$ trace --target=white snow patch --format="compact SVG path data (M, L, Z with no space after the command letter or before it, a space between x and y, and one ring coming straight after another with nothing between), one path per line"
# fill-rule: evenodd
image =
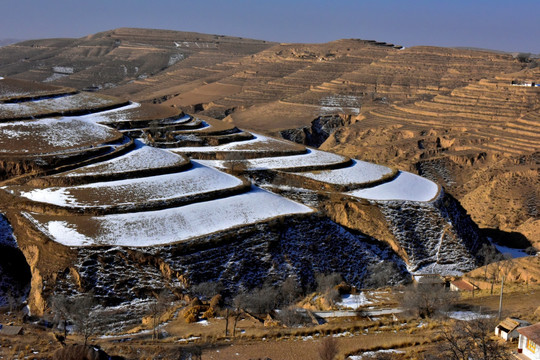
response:
M446 315L451 318L458 320L470 321L473 320L484 318L488 318L492 317L491 315L476 313L478 312L468 311L456 311L452 312L448 312Z
M45 83L52 82L66 77L69 76L69 75L61 73L53 73L52 75L48 77L44 80L42 81Z
M187 338L179 339L178 342L187 342L196 340L200 339L200 337L194 336Z
M74 73L74 69L73 67L61 66L56 66L52 68L55 73L69 74L73 74Z
M373 351L369 351L365 352L364 351L362 355L357 355L349 356L349 360L361 360L368 357L376 356L377 354L386 353L390 354L393 353L397 353L395 354L401 353L405 353L405 351L398 350L392 349L382 349L384 350Z
M37 188L30 191L19 191L18 187L5 187L7 191L34 201L47 203L65 207L98 207L121 206L158 201L164 201L212 191L232 188L243 184L240 179L212 168L206 167L194 162L193 167L188 170L177 173L122 180L92 183L78 186L66 187Z
M251 170L278 169L289 169L306 166L321 166L335 164L339 164L345 162L348 158L335 154L312 149L307 149L307 154L260 158L241 161ZM207 165L223 169L227 166L227 160L201 160L200 162Z
M73 177L93 175L104 174L115 174L131 172L138 170L153 169L173 166L183 162L183 157L165 150L149 146L145 144L140 140L135 140L135 149L123 155L104 162L94 164L87 166L65 173L55 175L55 177L60 177L64 176Z
M425 202L434 200L439 192L439 186L435 183L427 179L411 173L400 171L397 177L391 181L369 188L356 190L348 193L349 195L370 200L382 200L380 201L395 200L423 201Z
M262 135L252 133L254 138L247 140L233 142L215 146L204 146L169 148L168 150L181 153L188 152L188 153L195 152L207 152L240 151L248 151L275 150L277 146L285 144L286 145L291 146L291 142L284 140L276 139Z
M81 234L74 229L73 229L72 225L65 221L50 221L47 225L46 232L54 236L54 234L62 234L63 237L69 239L69 242L79 244L79 246L92 245L92 241L93 240Z
M91 94L82 92L75 94L67 95L56 97L18 103L4 103L0 104L0 112L5 112L13 116L31 116L37 113L50 112L58 112L80 108L92 108L98 106L111 105L115 102L111 99L101 98Z
M129 120L124 113L125 111L134 109L138 108L142 105L136 102L132 102L129 104L124 106L109 110L99 112L81 116L77 117L80 119L92 122L102 123L114 121L129 121Z
M355 184L377 181L384 177L384 176L392 173L392 169L385 166L375 164L358 160L352 160L353 164L347 167L338 169L318 171L314 172L306 172L296 173L296 175L304 176L315 180L332 184L342 185Z
M0 123L0 153L12 153L15 146L17 152L28 152L35 153L68 150L71 147L78 147L84 144L91 144L100 143L110 139L117 131L102 125L92 123L75 118L47 118L38 120ZM12 147L14 140L17 144ZM26 147L22 147L23 143Z
M171 66L184 59L184 54L182 53L177 53L179 54L174 54L170 56L167 66Z
M150 246L161 245L184 240L270 219L279 216L314 212L311 208L257 188L253 188L250 192L215 200L192 204L180 207L154 211L108 215L92 217L75 216L71 217L71 223L64 221L53 221L50 216L45 216L37 214L26 214L38 227L48 233L52 239L66 246L108 245L129 246ZM92 233L91 239L83 234L87 231Z
M341 308L356 309L359 308L357 307L373 304L373 302L367 299L366 295L362 292L363 293L352 295L354 294L343 295L341 301L336 304Z

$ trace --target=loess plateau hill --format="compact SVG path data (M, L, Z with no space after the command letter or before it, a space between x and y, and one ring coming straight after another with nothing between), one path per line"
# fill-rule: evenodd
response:
M203 281L221 281L231 293L294 277L305 288L314 283L316 273L340 272L349 284L367 286L378 263L393 262L389 283L406 282L412 273L460 274L479 266L478 251L489 237L515 247L538 246L540 229L538 214L539 87L527 85L540 79L535 60L482 51L426 47L402 48L388 43L351 39L322 44L281 44L223 36L158 30L118 29L78 39L32 40L0 48L0 170L2 283L0 291L27 295L32 313L44 313L51 293L75 294L92 289L105 306L120 305L151 297L165 286L178 293Z

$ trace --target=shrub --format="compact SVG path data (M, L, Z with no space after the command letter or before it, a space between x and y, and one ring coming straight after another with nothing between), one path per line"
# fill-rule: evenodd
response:
M319 359L322 360L334 360L338 353L337 339L330 337L323 339L319 347Z
M209 307L208 310L207 310L203 313L202 318L207 319L207 320L210 319L214 318L216 315L216 313L213 307Z

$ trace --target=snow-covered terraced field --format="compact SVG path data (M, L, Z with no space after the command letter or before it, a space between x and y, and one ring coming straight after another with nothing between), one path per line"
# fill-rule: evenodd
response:
M252 139L215 146L207 146L183 147L168 149L171 151L182 153L206 153L229 152L253 152L284 150L294 150L303 149L303 146L293 143L289 141L276 139L257 134L252 134L254 136Z
M411 173L400 171L398 175L392 180L382 184L364 189L360 189L347 193L355 197L371 200L379 200L384 201L393 200L420 201L425 202L434 200L439 195L439 186L435 183L427 179Z
M110 160L79 168L72 171L55 175L52 177L73 177L73 178L90 176L105 175L125 175L130 173L134 173L147 170L163 168L170 168L184 165L190 162L189 160L177 154L164 150L146 145L141 140L135 140L135 149L123 155Z
M131 102L130 104L126 105L113 109L90 114L86 115L79 116L79 118L85 120L98 123L108 123L113 122L128 121L134 110L140 108L142 104L135 102Z
M367 184L379 181L393 174L394 170L385 166L375 164L358 160L352 160L353 164L347 167L337 169L308 172L303 172L295 173L295 175L302 176L318 181L335 185Z
M9 154L13 153L38 154L70 151L68 150L93 146L120 139L123 136L115 130L105 126L74 118L48 118L37 120L20 121L5 123L0 123L0 153Z
M175 208L154 211L98 216L64 216L60 217L26 213L26 217L35 224L38 228L52 239L67 246L81 246L104 245L132 246L136 247L161 245L176 242L262 221L280 216L314 212L311 208L257 188L253 188L250 192L225 198L193 204Z
M307 154L259 158L248 160L242 160L248 170L264 170L268 169L290 171L300 171L303 169L319 168L323 169L331 167L339 167L340 165L348 163L350 159L346 157L327 152L311 149L307 149ZM227 168L228 160L200 160L200 162L210 166L223 169Z
M97 107L102 107L113 106L122 103L117 99L101 95L97 96L93 94L81 92L76 94L38 100L15 103L0 103L0 119L35 117L42 114L59 113L76 110L87 109L91 109Z
M132 179L93 183L79 186L39 188L30 189L26 186L10 186L1 188L11 193L35 201L70 208L111 208L134 207L140 204L147 206L157 202L165 202L197 195L218 191L232 190L243 186L243 181L235 177L212 168L207 167L194 162L191 169L176 173Z

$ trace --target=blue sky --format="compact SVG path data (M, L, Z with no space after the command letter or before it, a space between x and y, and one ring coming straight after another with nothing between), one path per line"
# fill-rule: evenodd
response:
M130 1L112 0L0 0L0 38L31 39L57 37L81 37L89 34L121 27L139 27L189 31L246 37L281 42L325 42L343 38L355 38L379 40L407 46L422 45L482 47L501 50L540 53L540 0L515 0L511 1L491 0L335 0L331 1L279 0L190 0L134 0Z

